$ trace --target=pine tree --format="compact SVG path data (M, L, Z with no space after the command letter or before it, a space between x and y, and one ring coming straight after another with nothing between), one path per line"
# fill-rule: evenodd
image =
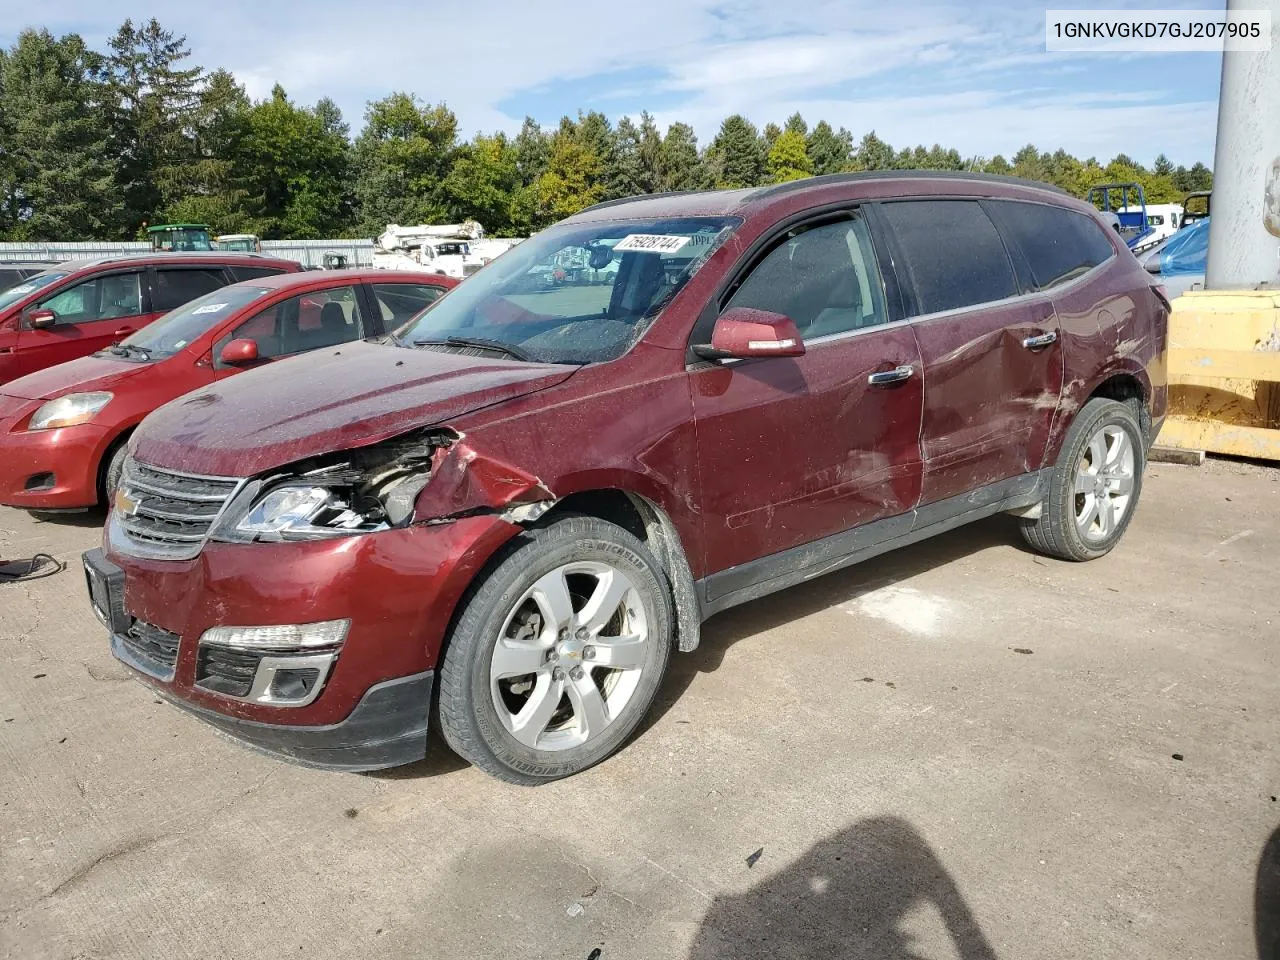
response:
M246 232L250 227L250 214L245 206L247 191L241 187L236 177L237 156L250 103L243 89L229 72L217 69L206 78L189 132L192 139L192 158L188 163L169 168L158 181L163 205L156 219L171 222L206 222L218 233Z
M891 146L877 136L874 130L863 136L858 149L856 158L859 169L870 171L891 169L894 165L895 155Z
M647 111L642 111L638 134L639 183L642 192L653 193L663 190L662 163L663 142L662 137L653 118Z
M797 111L787 118L784 125L784 130L798 134L802 138L807 138L809 133L808 125L799 112Z
M711 167L715 185L720 188L749 187L760 185L765 179L765 156L757 129L744 117L736 114L724 119L719 132L709 147L707 160Z
M605 199L621 198L649 192L645 187L640 155L640 131L628 117L624 116L619 121L613 133L611 146L612 162L606 170Z
M0 125L3 135L0 201L5 205L0 219L10 240L88 240L111 235L118 229L121 208L101 106L101 90L92 75L100 68L100 58L88 50L79 36L72 34L56 39L46 30L24 30L13 48L0 59Z
M664 191L685 191L703 189L711 184L699 156L696 135L689 125L675 122L669 126L661 145L660 160L660 189Z
M164 29L154 18L137 28L127 19L109 41L110 52L105 61L103 75L111 153L118 158L117 182L124 204L122 236L134 236L145 223L152 223L165 199L163 183L182 173L177 169L197 158L191 129L200 100L201 68L178 66L191 55L184 38Z
M819 175L838 173L848 168L852 158L853 148L852 133L841 127L838 133L824 119L816 125L807 140L807 151L814 174Z
M515 139L514 144L516 155L517 170L522 184L527 187L533 185L546 169L549 160L550 150L549 139L534 119L526 115L520 132Z

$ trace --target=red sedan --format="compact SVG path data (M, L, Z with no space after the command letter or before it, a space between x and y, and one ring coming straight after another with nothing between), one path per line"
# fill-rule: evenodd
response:
M441 275L364 269L286 274L229 285L188 303L103 351L16 379L0 387L0 504L36 511L82 510L104 501L117 480L129 434L147 414L171 400L247 369L313 350L390 333L459 282Z

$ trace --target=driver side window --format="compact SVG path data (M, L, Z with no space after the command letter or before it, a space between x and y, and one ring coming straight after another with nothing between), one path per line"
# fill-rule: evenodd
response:
M67 325L130 317L141 314L140 275L136 272L95 277L57 292L36 305L36 309L48 309L55 313L55 325Z
M365 336L365 324L354 286L344 286L331 289L308 292L269 306L241 324L218 341L214 349L214 358L220 357L223 347L233 339L252 339L257 343L259 357L263 359L285 357L361 339Z
M786 315L794 321L803 339L810 340L882 324L887 320L881 281L866 224L860 217L812 226L803 226L788 232L747 277L728 302L729 307L748 307Z

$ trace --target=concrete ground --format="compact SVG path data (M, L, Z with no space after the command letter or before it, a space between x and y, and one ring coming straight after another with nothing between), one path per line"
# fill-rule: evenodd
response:
M28 584L0 584L0 956L15 958L599 958L875 958L1255 958L1255 895L1260 893L1262 938L1279 938L1280 843L1264 848L1280 823L1276 651L1280 631L1280 470L1216 461L1199 468L1153 464L1136 522L1112 556L1077 566L1024 552L1011 519L1000 517L735 610L708 623L700 651L675 659L650 726L618 756L585 775L536 790L508 787L459 764L442 745L422 765L376 777L313 772L250 753L155 698L113 661L85 599L77 555L98 539L94 519L46 524L0 509L0 557L49 551L69 562L65 573Z

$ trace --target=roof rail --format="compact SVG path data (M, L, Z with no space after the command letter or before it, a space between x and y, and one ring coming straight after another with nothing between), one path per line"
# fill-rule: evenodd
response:
M822 175L759 188L751 195L751 199L775 196L818 185L888 179L951 179L1001 183L1035 188L1071 196L1067 191L1048 183L1017 177L966 171L922 170L909 169L901 170L890 169Z
M690 195L701 191L670 191L646 194L636 194L604 201L578 211L579 214L608 208L635 201Z

